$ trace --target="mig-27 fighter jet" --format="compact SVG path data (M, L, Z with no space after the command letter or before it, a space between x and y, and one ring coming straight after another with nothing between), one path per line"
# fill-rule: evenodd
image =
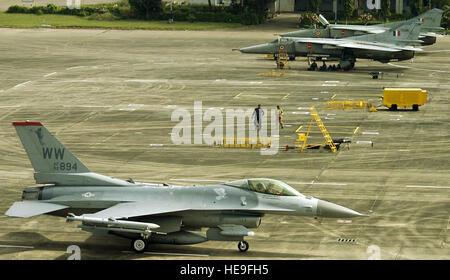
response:
M421 21L408 22L401 26L390 29L382 33L357 36L338 39L327 38L282 37L270 43L246 47L239 50L243 53L262 54L270 54L277 55L282 51L290 57L300 56L307 57L315 61L323 61L325 66L325 61L339 61L339 67L345 70L349 70L353 68L357 58L368 59L372 59L384 63L394 60L400 61L413 58L416 51L422 51L422 49L414 46L422 42L418 39L420 31Z
M28 156L35 171L34 176L37 185L25 188L22 195L22 201L14 203L6 213L7 216L25 218L43 214L66 217L67 221L80 221L80 229L97 234L111 234L131 239L131 248L137 252L143 252L150 243L179 244L195 244L211 240L238 242L238 249L243 252L250 247L243 237L255 235L251 228L257 228L265 214L293 215L319 217L344 218L366 216L355 211L336 204L301 194L289 185L277 180L266 178L244 179L221 184L197 186L177 186L173 185L135 182L131 179L126 181L101 175L91 171L63 145L39 122L22 121L13 123ZM197 231L207 227L206 236L191 231Z
M434 8L416 17L412 18L407 21L402 21L372 25L355 25L331 24L321 15L319 15L319 20L325 28L317 28L315 25L313 28L300 30L281 34L280 37L303 37L326 38L342 38L370 34L379 34L393 28L397 28L408 22L420 21L422 24L420 28L419 40L421 40L421 45L433 45L436 41L436 37L439 37L443 35L436 33L441 32L445 29L441 27L440 28L442 16L444 11L440 9Z

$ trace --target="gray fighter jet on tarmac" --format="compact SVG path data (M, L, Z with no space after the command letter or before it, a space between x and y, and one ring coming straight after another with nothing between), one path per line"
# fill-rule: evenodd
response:
M34 177L38 185L25 188L22 195L22 201L14 203L5 214L8 216L25 218L43 214L66 217L67 221L80 221L80 229L97 234L112 234L133 240L130 247L137 252L143 252L149 243L182 244L194 244L211 240L238 242L238 249L243 253L250 247L243 237L255 235L249 228L257 228L265 214L295 215L318 217L344 218L367 216L342 206L301 194L289 185L277 180L265 178L244 179L221 184L197 186L181 186L135 182L131 179L125 181L91 172L87 167L64 146L39 122L12 122L35 170ZM194 232L207 227L206 236Z
M317 61L323 61L325 67L325 61L339 61L339 66L345 70L349 70L353 68L357 58L372 59L384 63L394 60L400 61L410 59L414 57L415 51L422 51L422 49L414 46L422 41L418 40L421 22L419 21L408 22L401 26L390 29L382 33L357 36L338 39L326 38L281 37L273 42L264 44L247 47L240 49L241 53L264 54L272 54L275 56L283 51L290 57L302 56Z
M434 8L416 17L412 18L407 21L401 21L381 24L373 25L353 25L331 24L321 15L319 15L319 20L325 28L316 28L316 25L312 28L281 34L280 37L302 37L325 38L342 38L370 34L379 34L393 28L397 28L408 22L420 21L421 22L419 39L422 41L420 45L433 45L436 41L436 37L443 36L436 32L442 32L445 28L440 27L442 16L444 11L440 9Z

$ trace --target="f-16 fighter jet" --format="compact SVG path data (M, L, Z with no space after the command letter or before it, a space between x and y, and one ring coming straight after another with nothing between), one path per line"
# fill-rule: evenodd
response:
M321 15L319 15L319 19L325 28L316 28L315 26L312 28L281 34L280 37L304 37L327 38L341 38L350 37L368 34L375 34L382 33L390 29L398 27L406 23L406 21L401 21L381 24L373 25L353 25L331 24ZM408 20L408 22L420 21L422 24L420 28L419 40L421 40L421 45L433 45L436 41L436 37L439 37L443 35L436 33L441 32L445 29L441 27L440 28L442 16L444 11L440 9L435 8Z
M282 51L290 57L302 56L317 61L339 61L339 67L345 70L349 70L353 68L357 58L368 59L372 59L384 63L394 60L400 61L410 59L414 57L415 51L422 51L422 49L414 46L421 42L418 38L419 36L421 22L420 21L409 22L401 26L390 29L382 33L357 36L338 39L326 38L281 37L277 40L270 43L246 47L239 50L243 53L268 54L278 55Z
M266 178L251 178L213 185L193 186L178 186L166 184L143 183L130 180L126 181L109 177L92 172L48 131L40 122L19 121L13 123L35 171L34 178L39 185L25 188L22 195L22 201L14 203L6 213L7 216L25 218L43 214L66 217L67 221L78 221L82 230L98 234L110 234L132 239L131 248L137 252L143 252L150 243L183 244L194 244L212 240L238 242L238 249L243 252L248 251L249 245L243 238L255 235L251 228L258 228L264 215L271 214L339 218L361 217L366 215L336 204L301 194L289 185L277 180ZM207 227L206 236L192 232Z

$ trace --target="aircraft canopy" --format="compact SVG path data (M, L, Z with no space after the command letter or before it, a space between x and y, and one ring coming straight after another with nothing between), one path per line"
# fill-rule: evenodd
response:
M257 192L262 193L274 195L285 196L301 196L301 194L293 188L285 183L277 180L265 178L253 178L251 179L243 179L225 183L225 185L236 187Z

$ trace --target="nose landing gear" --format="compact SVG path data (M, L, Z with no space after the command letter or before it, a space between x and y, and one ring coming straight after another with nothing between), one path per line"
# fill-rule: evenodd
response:
M245 252L249 249L249 245L248 242L244 241L240 241L238 244L238 248L240 252Z

